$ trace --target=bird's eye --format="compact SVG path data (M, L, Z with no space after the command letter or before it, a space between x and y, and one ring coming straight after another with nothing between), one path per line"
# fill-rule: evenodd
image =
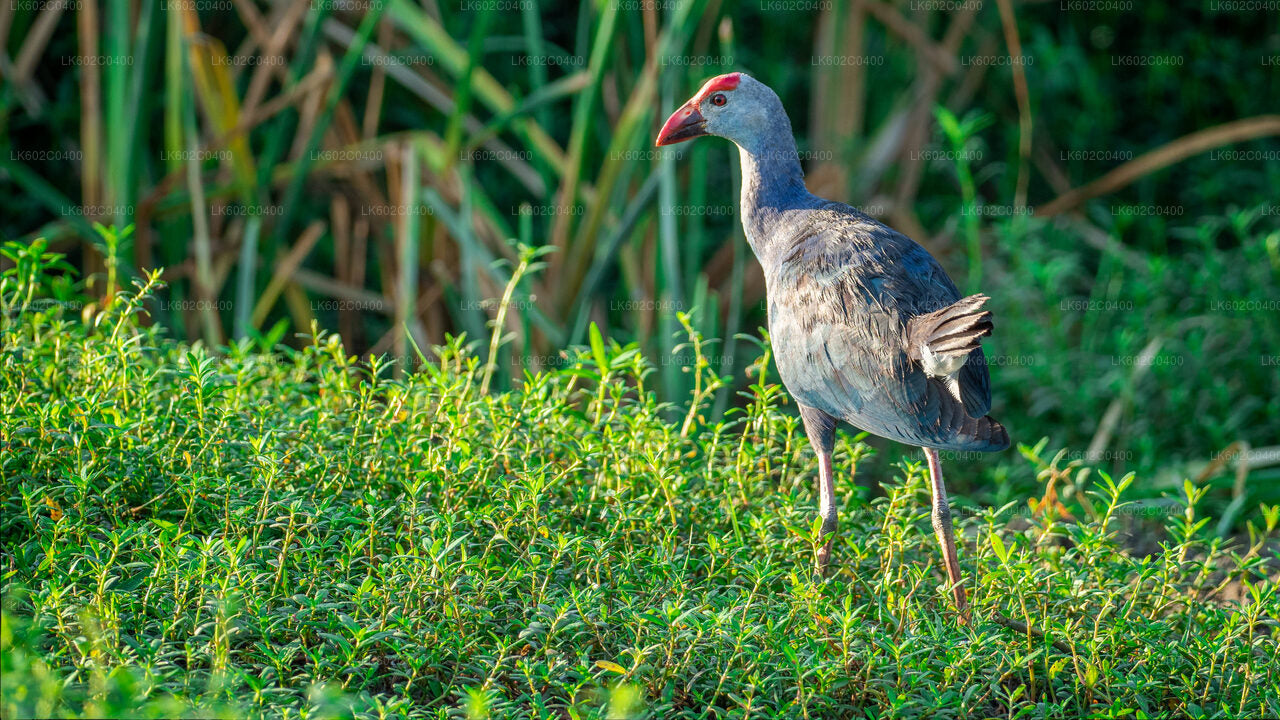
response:
M716 93L710 97L712 104L719 107L727 104L727 99L725 95L721 93Z

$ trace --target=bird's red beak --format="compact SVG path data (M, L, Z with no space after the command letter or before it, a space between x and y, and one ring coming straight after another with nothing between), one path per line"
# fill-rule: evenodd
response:
M659 133L655 145L660 146L673 144L707 134L705 128L706 121L693 100L685 104L670 116Z

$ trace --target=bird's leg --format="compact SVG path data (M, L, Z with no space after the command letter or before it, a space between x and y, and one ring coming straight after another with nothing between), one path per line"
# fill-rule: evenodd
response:
M816 563L819 574L826 574L834 541L834 535L838 522L838 512L835 499L835 484L831 456L833 445L835 419L823 412L811 407L799 405L799 410L812 446L819 459L819 506L822 522L819 539L822 544L817 553Z
M932 524L938 541L941 547L949 581L962 623L967 624L969 620L969 614L966 593L961 581L951 515L937 450L930 448L923 448L929 465L932 497Z
M834 480L830 450L819 450L820 514L822 520L820 540L825 540L818 551L816 560L819 573L825 575L827 571L835 533L838 523L838 514L835 502Z

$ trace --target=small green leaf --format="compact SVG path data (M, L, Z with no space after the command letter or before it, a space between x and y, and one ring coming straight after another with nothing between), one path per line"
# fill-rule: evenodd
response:
M590 324L589 331L589 339L593 357L598 367L602 373L608 370L607 358L605 352L604 345L601 333L597 325L594 321Z
M1002 564L1007 564L1008 553L1005 545L1000 537L993 532L990 536L990 540L993 550Z

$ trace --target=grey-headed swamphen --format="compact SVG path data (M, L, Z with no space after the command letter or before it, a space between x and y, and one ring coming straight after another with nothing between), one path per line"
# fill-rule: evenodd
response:
M819 463L822 544L817 557L819 571L827 571L837 519L831 455L837 420L889 439L922 447L928 461L933 499L932 520L960 617L968 619L967 601L960 574L949 507L937 450L998 451L1010 445L1006 428L987 415L991 404L988 368L979 340L992 332L991 313L983 308L986 295L962 296L938 262L919 244L850 206L814 196L806 188L788 116L779 98L769 87L741 72L713 77L665 122L655 144L666 145L705 135L724 137L739 146L742 168L741 213L746 236L765 273L769 331L781 379L796 402Z

